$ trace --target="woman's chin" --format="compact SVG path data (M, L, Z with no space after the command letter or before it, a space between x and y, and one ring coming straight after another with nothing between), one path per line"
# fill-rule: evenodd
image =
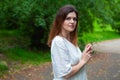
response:
M75 29L72 29L68 31L72 32L75 31L73 30Z

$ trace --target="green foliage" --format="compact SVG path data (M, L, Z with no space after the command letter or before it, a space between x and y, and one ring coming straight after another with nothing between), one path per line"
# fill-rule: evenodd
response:
M114 15L112 16L114 20L114 24L113 22L112 27L114 29L120 34L120 15L119 17L120 11L120 0L116 0L111 3L111 6L112 4L111 9L114 13Z
M16 48L11 48L13 49L9 49L6 51L4 53L9 60L16 61L20 62L20 65L22 63L23 64L27 63L34 64L39 64L45 62L50 61L50 53L41 51L38 52L25 50L26 49Z
M83 35L82 38L85 44L91 43L94 42L98 42L106 40L115 39L120 38L120 37L116 32L106 31L96 31L98 32L90 33L85 33L84 37Z
M85 46L85 44L96 42L104 41L105 40L118 39L120 38L120 35L116 32L114 32L114 31L111 27L110 25L105 25L108 26L104 28L100 28L100 26L95 20L93 24L94 28L94 32L88 33L85 32L85 34L84 32L82 37L79 36L78 38L79 44L81 49L83 50Z
M109 25L109 23L116 32L120 32L120 16L119 18L120 10L120 0L96 0L94 4L94 8L92 9L91 10L93 15L96 20L97 17L97 21L101 26L103 28L108 27L104 25Z
M8 66L6 62L1 60L0 61L0 76L1 76L8 70Z
M0 52L3 52L11 48L17 47L24 48L25 49L26 47L27 49L30 43L30 39L26 36L21 36L17 30L0 30Z
M41 44L46 44L47 39L49 30L52 22L55 16L58 9L62 6L66 4L73 4L77 9L79 13L79 35L80 36L85 32L93 32L93 23L96 19L97 17L97 23L99 23L103 29L105 26L103 25L108 25L108 24L112 25L113 29L115 29L118 33L120 30L120 19L119 15L120 11L120 1L118 0L73 0L75 1L71 0L49 0L4 0L0 2L0 29L6 29L10 30L12 29L16 29L18 30L20 35L25 36L27 36L30 41L30 46L33 47L40 47Z

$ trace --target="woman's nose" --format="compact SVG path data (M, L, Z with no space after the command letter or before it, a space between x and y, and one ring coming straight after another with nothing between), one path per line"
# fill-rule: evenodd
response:
M73 23L75 22L74 19L71 19L70 22Z

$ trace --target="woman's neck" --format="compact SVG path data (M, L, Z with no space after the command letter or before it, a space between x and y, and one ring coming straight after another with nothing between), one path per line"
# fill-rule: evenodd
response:
M59 35L65 38L70 41L70 33L61 32Z

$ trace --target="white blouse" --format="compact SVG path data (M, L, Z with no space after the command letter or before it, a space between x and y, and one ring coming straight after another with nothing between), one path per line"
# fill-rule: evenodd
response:
M79 47L74 46L71 42L64 38L60 36L56 36L53 40L52 42L51 49L51 56L53 69L54 79L52 80L67 80L62 76L64 76L70 73L72 69L72 66L77 64L81 58L82 54L79 48ZM82 67L76 74L68 79L69 80L87 80L87 77L85 67Z

